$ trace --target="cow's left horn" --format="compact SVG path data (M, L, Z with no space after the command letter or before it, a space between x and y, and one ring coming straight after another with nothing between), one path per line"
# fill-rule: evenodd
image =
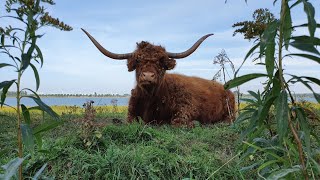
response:
M180 58L184 58L188 56L193 53L206 38L214 34L208 34L204 36L199 39L192 47L185 51L180 53L175 53L167 52L167 54L170 58L174 58L178 59Z
M107 50L98 43L88 32L81 28L84 32L89 38L93 43L99 50L100 52L106 56L111 58L114 59L120 60L127 59L132 56L132 53L120 54L113 53Z

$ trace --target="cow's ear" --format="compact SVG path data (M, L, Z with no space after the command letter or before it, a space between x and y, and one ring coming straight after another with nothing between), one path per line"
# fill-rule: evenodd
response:
M128 70L129 72L134 71L136 69L137 61L135 58L130 58L127 60L127 64Z
M171 58L163 58L162 60L164 68L167 70L170 70L174 68L176 64L176 60L175 60Z

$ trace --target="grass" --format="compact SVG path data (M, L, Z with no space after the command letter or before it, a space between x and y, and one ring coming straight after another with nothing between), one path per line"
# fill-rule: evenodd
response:
M43 148L42 153L38 152L25 162L24 169L25 178L32 175L44 164L49 163L42 176L58 179L208 179L240 179L257 178L255 171L242 173L241 169L244 164L239 164L238 148L240 134L240 130L223 123L207 126L196 125L194 129L180 128L174 128L170 126L148 126L137 123L131 124L124 123L128 107L116 107L108 106L95 108L96 115L93 121L103 123L103 126L83 126L84 109L79 107L71 106L54 106L53 108L65 123L44 135ZM4 164L14 158L16 153L16 136L14 110L2 107L1 112L9 116L0 117L0 163ZM45 113L44 118L41 112L34 111L31 116L35 124L51 119ZM315 112L320 116L320 106ZM248 160L248 165L255 163ZM115 123L113 119L121 119ZM315 108L311 104L309 108ZM320 132L319 127L315 130Z

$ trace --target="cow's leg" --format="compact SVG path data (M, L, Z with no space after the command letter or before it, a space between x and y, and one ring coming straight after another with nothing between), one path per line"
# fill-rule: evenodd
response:
M139 113L138 115L138 99L133 92L135 90L132 90L131 96L129 100L128 109L127 121L130 123L134 122L132 121L136 121L140 120L138 118Z
M191 106L183 106L185 107L181 107L176 114L174 114L172 121L171 119L171 124L178 127L179 126L186 126L190 128L192 128L194 127L193 118L192 114L194 113L194 108Z

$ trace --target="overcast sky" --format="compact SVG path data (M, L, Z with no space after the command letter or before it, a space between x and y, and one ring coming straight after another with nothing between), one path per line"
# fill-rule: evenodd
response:
M45 59L43 68L39 70L41 81L39 93L117 93L121 94L129 93L135 84L134 72L127 72L126 61L115 61L102 55L79 28L83 28L90 32L106 49L118 53L125 53L132 52L135 48L136 42L145 41L164 46L168 51L177 52L187 50L198 38L211 32L215 34L202 43L198 50L187 58L178 60L176 68L168 73L177 73L211 79L220 67L212 63L214 58L223 48L237 68L241 63L249 49L254 45L252 41L244 40L242 35L233 36L233 30L232 25L237 22L251 19L254 10L260 8L268 8L279 18L279 7L280 1L273 7L273 0L250 0L246 3L242 0L229 0L226 4L224 0L192 0L132 1L117 1L97 0L93 1L75 0L55 0L56 6L47 7L52 16L57 17L74 28L72 32L65 32L50 28L44 29L45 35L38 41ZM307 60L296 58L298 59L285 59L285 70L289 73L312 76L320 78L320 65ZM308 21L301 5L294 8L292 14L294 24L300 24ZM240 75L256 72L266 72L263 68L253 64L250 59L240 71ZM30 68L22 79L23 87L35 88L35 81ZM11 68L1 68L0 73L0 81L15 79L16 75ZM261 83L265 80L261 79L242 85L241 91L261 89ZM320 22L319 10L320 0L311 0L316 10L316 19ZM303 86L296 86L292 89L298 93L307 92ZM11 61L6 56L0 55L0 63L8 63ZM13 19L9 20L1 19L0 24L13 23ZM2 16L4 12L4 0L0 2ZM295 32L304 34L308 31L303 29ZM319 38L319 29L316 34ZM295 52L294 48L288 50ZM319 88L315 90L320 92Z

